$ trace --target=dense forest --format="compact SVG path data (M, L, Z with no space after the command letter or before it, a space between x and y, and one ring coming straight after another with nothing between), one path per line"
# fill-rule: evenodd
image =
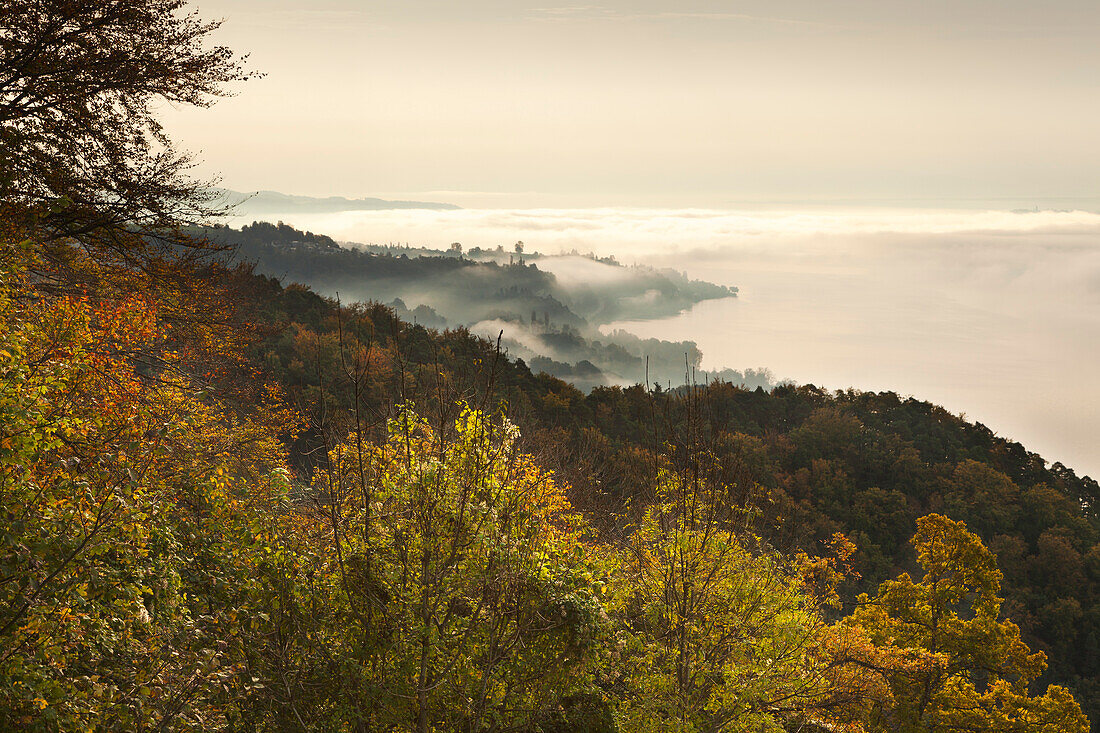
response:
M232 51L206 42L216 26L187 13L183 0L109 0L99 3L3 0L0 9L0 497L0 730L61 731L774 731L1083 733L1098 715L1100 640L1100 486L937 407L889 393L829 392L807 385L749 389L726 382L596 387L587 393L504 353L503 346L460 327L441 331L406 321L377 301L352 305L228 262L224 241L196 236L193 223L215 215L209 184L188 178L189 158L173 150L153 113L163 101L204 106L249 73Z

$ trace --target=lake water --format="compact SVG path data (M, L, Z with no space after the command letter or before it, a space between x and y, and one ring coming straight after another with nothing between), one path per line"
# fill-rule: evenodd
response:
M444 248L455 240L466 246L496 247L523 240L527 251L550 253L575 249L685 271L690 277L739 287L739 298L701 303L689 312L664 320L613 324L645 337L696 340L704 354L704 368L768 367L779 377L831 388L887 389L940 404L1081 473L1100 477L1100 215L1083 211L817 210L714 211L633 209L396 211L284 216L283 221L343 240L380 243L400 242Z

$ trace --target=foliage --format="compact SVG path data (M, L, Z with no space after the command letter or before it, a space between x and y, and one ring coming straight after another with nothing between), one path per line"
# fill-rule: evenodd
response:
M205 47L205 41L217 25L186 12L184 0L105 0L89 3L60 0L2 0L0 10L0 158L4 172L0 185L6 215L14 214L16 206L37 213L47 236L76 236L103 258L127 257L118 239L131 224L147 231L207 213L202 186L186 177L190 159L174 150L154 113L163 102L204 107L224 93L224 84L249 77L227 47Z
M24 274L9 266L0 300L0 513L0 728L41 730L136 729L172 722L173 728L203 730L219 727L224 689L240 673L239 642L232 633L241 604L239 592L276 516L271 491L281 468L278 445L258 423L240 423L204 401L166 363L154 374L137 371L129 356L164 334L155 310L138 295L105 310L77 298L59 298L20 308L12 298Z
M782 730L783 714L810 707L816 692L815 676L806 663L820 625L797 582L777 558L749 554L730 529L712 525L698 526L682 517L669 517L667 505L650 509L631 539L631 551L621 577L628 628L632 633L627 649L637 655L627 674L628 693L622 721L623 730Z
M913 543L925 575L919 582L904 574L881 585L875 600L862 595L859 609L844 623L864 628L874 643L924 657L921 668L887 672L892 694L889 704L874 707L869 717L871 731L1046 731L1063 733L1088 731L1088 721L1068 691L1052 684L1042 696L1030 696L1028 686L1043 670L1046 656L1041 652L1032 653L1020 638L1019 628L1010 621L1000 619L1000 574L993 556L965 525L935 514L920 518Z
M570 690L582 688L602 622L591 569L580 541L585 529L581 519L572 514L557 483L517 450L515 428L493 422L473 409L465 407L453 424L435 430L406 407L389 420L388 437L381 446L363 448L357 437L334 449L329 469L317 478L317 490L329 500L330 545L318 571L340 586L329 599L351 654L355 639L363 646L353 652L365 684L380 689L375 699L355 700L356 714L373 727L416 721L416 730L478 730L532 718Z
M624 659L616 671L621 692L618 713L622 731L782 731L802 723L843 729L853 702L868 694L852 669L854 635L838 633L824 624L820 606L835 601L835 590L849 546L842 536L836 539L836 559L799 557L791 561L761 547L760 539L746 533L744 511L730 508L730 489L695 479L696 473L661 470L656 499L632 533L616 576L616 614L625 626L618 642Z

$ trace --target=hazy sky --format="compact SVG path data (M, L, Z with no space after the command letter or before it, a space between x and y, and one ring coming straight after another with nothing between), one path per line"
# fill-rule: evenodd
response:
M205 159L204 172L222 172L225 185L241 190L270 189L310 195L425 196L467 205L721 205L764 199L972 199L1100 196L1100 42L1100 4L1094 0L775 0L676 2L624 1L572 6L526 1L199 0L195 5L204 16L226 18L218 40L251 55L251 66L268 74L210 110L166 112L171 132Z

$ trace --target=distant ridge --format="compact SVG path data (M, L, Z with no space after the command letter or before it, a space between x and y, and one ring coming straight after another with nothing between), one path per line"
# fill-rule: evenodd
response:
M236 214L245 215L259 215L293 213L331 213L349 211L404 209L459 210L459 206L447 203L411 201L393 201L376 198L349 199L337 196L321 198L286 194L274 191L266 190L253 193L246 193L229 190L221 190L221 203L235 207Z

